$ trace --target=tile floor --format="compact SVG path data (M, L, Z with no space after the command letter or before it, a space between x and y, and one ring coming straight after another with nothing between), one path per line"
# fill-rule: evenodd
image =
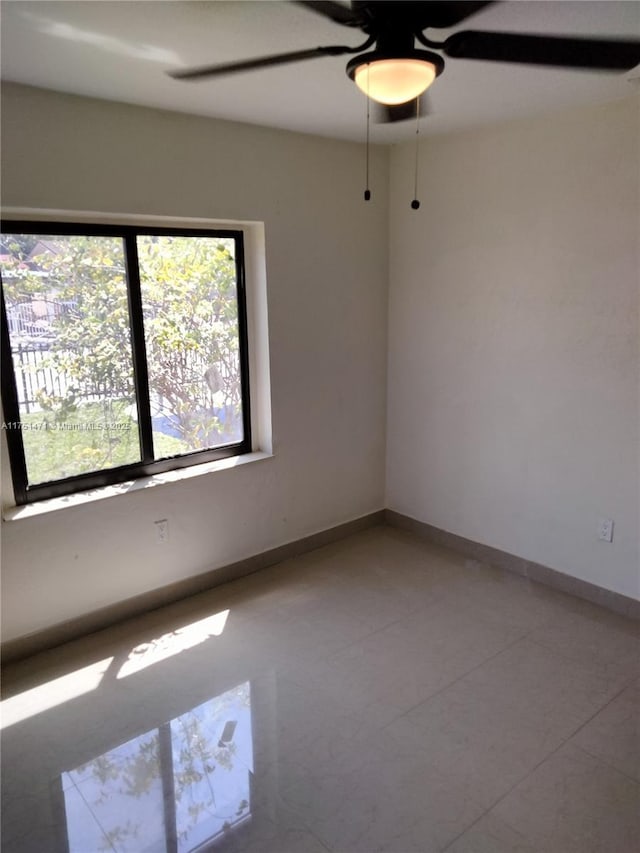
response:
M638 853L640 849L640 626L595 606L423 542L402 531L379 527L7 669L4 681L2 850L6 853L187 853L206 850L237 853L374 853L436 853Z

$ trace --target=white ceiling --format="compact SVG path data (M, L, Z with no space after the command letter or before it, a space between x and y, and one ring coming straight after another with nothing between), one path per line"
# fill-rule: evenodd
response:
M208 81L178 82L165 75L165 69L233 60L329 44L357 44L363 41L361 32L336 24L295 5L275 0L195 0L66 0L60 1L2 0L2 79L83 95L347 139L362 140L365 127L366 101L343 71L349 57L331 57ZM432 113L421 121L421 133L438 132L624 97L638 87L637 72L618 74L571 71L449 59L444 72L430 90ZM597 0L511 0L484 9L456 28L640 38L640 1ZM374 126L372 141L387 143L407 138L416 132L412 122ZM431 30L428 34L439 40L453 31Z

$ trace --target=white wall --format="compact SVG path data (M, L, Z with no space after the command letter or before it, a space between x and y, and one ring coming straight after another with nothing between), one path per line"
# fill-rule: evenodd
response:
M395 149L392 156L387 494L386 506L451 532L543 564L623 594L640 598L638 538L639 437L639 132L638 99L428 140L421 145L420 213L410 211L414 149L408 144ZM614 543L596 541L597 517L616 519Z
M127 598L232 562L383 507L385 430L387 279L387 152L373 151L374 201L362 203L363 151L359 145L57 94L8 84L2 99L3 206L264 221L266 236L274 457L266 461L31 518L3 523L3 641L17 638ZM152 521L168 517L171 540L168 546L156 546Z

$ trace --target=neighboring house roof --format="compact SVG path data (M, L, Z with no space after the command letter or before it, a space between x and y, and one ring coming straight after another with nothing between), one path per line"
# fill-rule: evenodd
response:
M35 257L46 252L53 254L59 254L60 250L59 246L55 242L46 240L39 240L29 255L28 260L30 261Z

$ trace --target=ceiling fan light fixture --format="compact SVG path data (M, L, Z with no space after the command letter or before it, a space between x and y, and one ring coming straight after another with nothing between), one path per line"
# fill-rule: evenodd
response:
M388 105L398 105L414 99L423 93L432 83L436 77L435 68L431 63L410 59L387 59L359 66L354 75L354 82L367 96L380 103Z
M388 105L398 105L417 98L429 87L444 68L444 62L439 55L426 51L416 51L404 56L390 56L376 51L355 57L347 64L347 74L366 95L377 102Z

